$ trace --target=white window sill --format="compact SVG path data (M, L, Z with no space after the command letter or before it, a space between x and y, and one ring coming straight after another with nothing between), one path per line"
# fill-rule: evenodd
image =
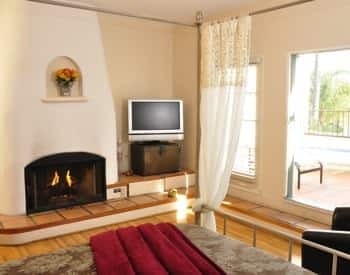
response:
M232 173L231 178L232 180L236 180L240 182L249 183L256 183L256 177L244 174L238 173L234 172L236 173Z
M249 176L244 174L232 173L231 177L230 188L232 190L237 190L246 192L251 193L258 194L262 193L257 183L257 178L255 177ZM231 191L235 193L237 192L235 191Z

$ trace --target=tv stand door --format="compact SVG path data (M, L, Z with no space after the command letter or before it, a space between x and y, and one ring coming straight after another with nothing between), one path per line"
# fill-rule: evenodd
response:
M131 165L132 171L136 174L143 176L154 175L158 174L167 173L178 172L180 169L181 149L181 145L176 143L132 143L131 146Z

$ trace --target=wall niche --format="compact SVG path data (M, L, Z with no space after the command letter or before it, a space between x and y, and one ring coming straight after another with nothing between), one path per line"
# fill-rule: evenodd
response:
M72 58L65 56L58 56L51 61L48 65L46 72L46 94L42 101L47 102L52 102L87 101L83 94L83 76L81 71L78 65ZM61 96L59 88L56 83L56 78L55 73L59 70L64 68L68 68L76 70L79 74L78 79L74 83L71 89L71 96Z

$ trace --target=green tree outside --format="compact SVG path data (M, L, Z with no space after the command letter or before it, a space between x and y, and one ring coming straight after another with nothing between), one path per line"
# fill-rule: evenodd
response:
M315 133L320 133L332 135L346 135L343 133L349 133L350 113L350 86L349 82L345 81L346 77L350 77L350 71L340 71L328 72L320 74L317 72L312 72L311 80L313 84L310 91L309 110L310 110L309 121L309 131ZM315 83L315 77L317 77L320 83ZM318 108L314 109L316 101L318 104ZM316 95L320 97L317 100L313 97ZM315 92L315 89L319 89L319 93Z

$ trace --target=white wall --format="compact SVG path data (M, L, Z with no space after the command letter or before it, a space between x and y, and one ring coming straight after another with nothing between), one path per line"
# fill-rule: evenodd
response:
M303 207L289 202L284 199L287 177L287 110L289 79L289 54L293 52L306 51L321 49L332 49L342 47L350 47L350 37L348 33L348 27L350 23L350 2L346 0L318 0L314 2L264 14L253 17L252 36L252 56L262 58L261 70L260 97L261 112L259 118L260 123L258 183L250 192L231 185L230 194L269 206L303 216L326 222L330 222L330 214L322 211ZM249 11L255 10L268 6L259 4L230 14L245 14ZM271 7L273 1L269 1ZM326 201L332 198L325 198ZM280 3L282 1L274 1Z
M2 167L0 174L4 178L10 178L15 188L8 192L8 182L0 181L0 192L8 195L0 205L0 213L24 212L24 166L34 159L58 151L74 151L81 150L98 153L108 157L108 183L113 183L117 176L115 155L117 139L123 142L124 156L122 165L124 170L128 168L127 115L127 98L179 98L184 100L185 110L185 135L183 160L182 167L196 169L197 115L197 32L195 28L183 27L137 19L82 11L73 9L30 3L20 0L1 0L0 5L0 30L2 35L1 46L0 79L1 104L0 123L1 136L0 145ZM45 71L48 64L55 56L69 56L77 62L83 73L84 94L88 99L88 103L46 104L39 100L46 95ZM78 126L74 121L84 121ZM7 211L15 206L15 211ZM63 130L62 124L66 125Z
M122 142L123 156L120 166L122 172L129 169L127 110L127 100L135 98L159 98L163 99L176 98L184 100L185 118L184 124L185 128L184 152L182 165L186 168L196 169L195 143L197 138L196 131L196 125L197 76L197 33L196 28L186 27L175 27L175 25L118 16L102 14L98 15L106 58L108 72L111 84L115 107L117 114L118 141Z
M4 59L0 61L1 70L7 72L1 87L0 100L2 108L0 115L1 134L0 173L2 179L0 183L0 214L16 214L25 213L24 167L35 159L54 153L76 151L84 151L98 154L106 157L106 167L107 183L114 183L117 179L116 140L116 119L111 91L105 63L103 46L101 42L100 31L96 14L94 13L21 1L6 0L2 3L1 12L5 13L3 18L1 14L0 33L6 35L0 50L5 52ZM46 69L50 61L58 56L67 56L73 59L79 66L82 72L83 88L83 94L88 98L88 102L70 103L45 103L40 100L46 95Z
M180 27L176 27L174 33L174 60L173 73L174 77L173 82L173 89L175 97L183 98L184 102L184 115L185 135L183 161L184 167L197 171L198 141L198 93L198 32L196 28Z
M173 64L173 26L168 24L164 24L131 18L102 14L98 14L100 27L102 35L102 42L105 50L108 72L110 80L117 117L118 140L121 146L122 156L120 159L120 170L123 172L129 170L129 157L127 100L134 98L173 98L173 88L172 86L173 74L172 68Z

